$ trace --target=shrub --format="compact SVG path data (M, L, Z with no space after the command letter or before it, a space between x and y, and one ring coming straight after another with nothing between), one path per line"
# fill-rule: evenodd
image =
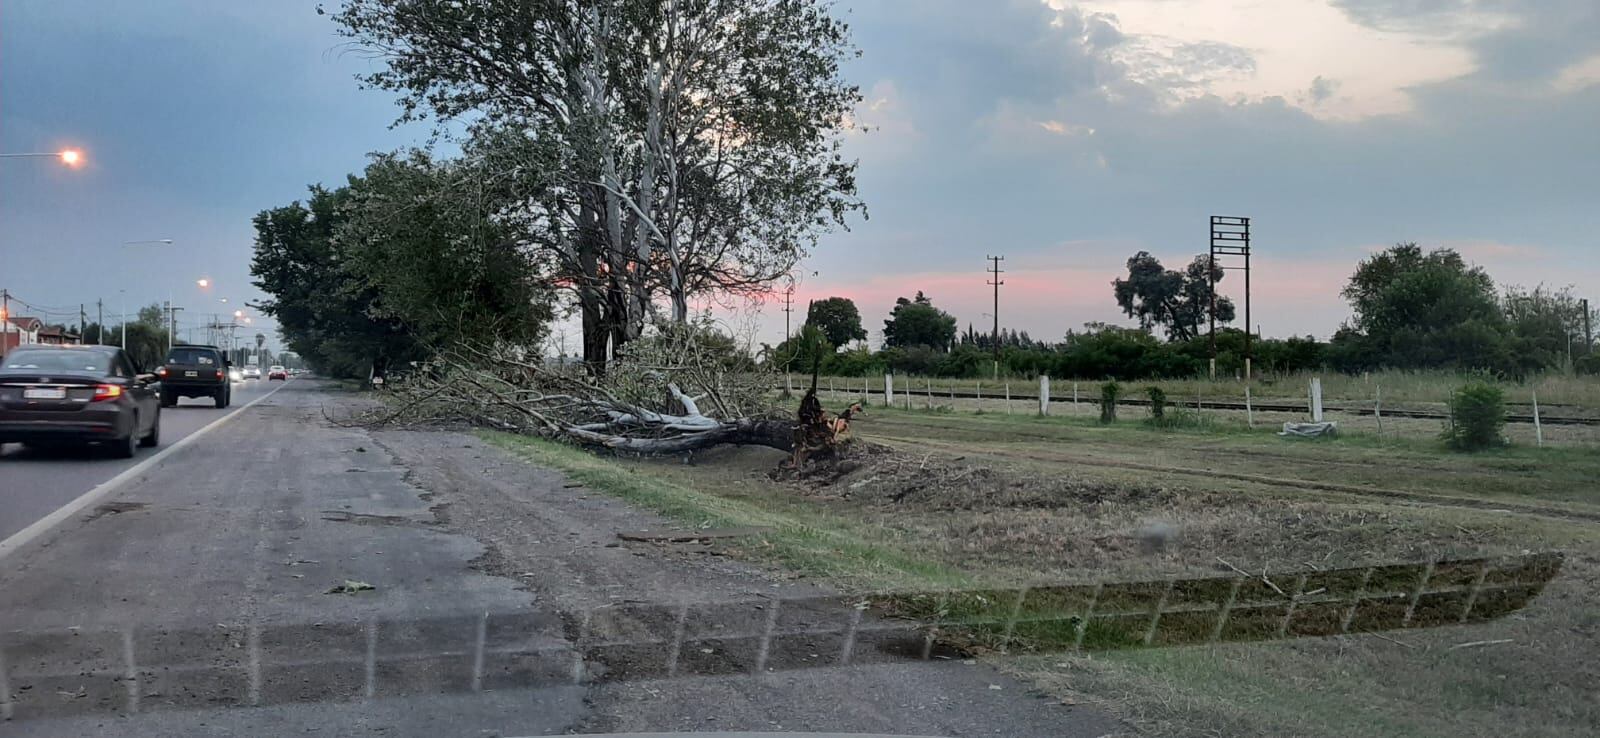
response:
M1463 386L1452 393L1449 403L1450 421L1443 438L1449 446L1457 450L1472 451L1503 445L1505 442L1501 432L1505 423L1505 406L1503 394L1499 388L1487 383L1477 382Z
M1152 419L1158 421L1164 418L1167 400L1165 392L1160 387L1150 386L1146 391L1150 401L1150 411Z
M1116 421L1116 406L1121 390L1120 384L1113 380L1103 384L1101 388L1101 402L1100 423L1112 423Z

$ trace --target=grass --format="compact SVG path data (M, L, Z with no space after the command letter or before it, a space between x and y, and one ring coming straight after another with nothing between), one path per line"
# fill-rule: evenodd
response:
M1144 418L1123 420L1111 425L1100 424L1092 415L1056 416L986 414L949 416L879 407L859 425L864 432L889 438L950 444L961 448L981 448L1003 456L1024 454L1163 465L1190 470L1245 471L1275 477L1334 482L1438 495L1533 500L1600 506L1600 490L1592 481L1600 478L1600 454L1586 448L1509 446L1470 454L1448 452L1437 439L1383 438L1358 433L1317 440L1280 438L1269 428L1253 428L1223 420L1149 427Z
M694 466L663 459L604 458L548 442L494 433L484 437L535 463L556 467L576 480L691 526L771 526L774 531L736 553L849 589L982 589L1021 583L1111 581L1216 574L1218 556L1247 568L1280 571L1560 548L1570 553L1563 574L1524 611L1497 621L1386 634L1404 645L1364 635L1002 659L1001 663L1052 693L1092 701L1121 715L1147 735L1480 735L1485 736L1588 735L1600 718L1594 662L1600 653L1600 538L1594 524L1425 505L1189 474L1171 475L1088 462L1126 461L1189 470L1239 470L1273 478L1313 480L1571 507L1600 505L1591 487L1600 474L1600 454L1580 449L1511 448L1470 455L1446 453L1439 442L1354 436L1315 442L1292 441L1223 421L1211 427L1152 428L1135 417L1104 427L1088 414L1070 417L887 410L877 406L854 427L859 436L904 448L897 480L886 465L868 469L833 487L815 488L775 482L766 476L778 456L766 449L722 449L697 455ZM1157 555L1139 550L1135 531L1151 520L1171 521L1182 529L1173 548ZM892 497L901 482L916 483L917 495ZM1463 643L1493 640L1499 645L1458 648Z
M744 552L803 575L876 588L930 589L972 587L972 580L954 569L934 564L878 542L891 532L812 507L758 499L754 495L716 494L695 489L655 470L642 474L636 466L605 459L569 446L541 439L483 430L482 438L529 461L559 469L577 482L638 505L692 528L757 526L773 528Z

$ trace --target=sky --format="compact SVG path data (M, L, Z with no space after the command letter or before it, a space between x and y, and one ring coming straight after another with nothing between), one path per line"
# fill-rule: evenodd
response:
M865 96L845 140L870 217L824 237L800 271L795 303L835 295L855 299L875 343L895 298L924 291L937 305L981 329L992 309L984 256L1005 255L1000 323L1051 340L1090 321L1126 322L1109 287L1133 252L1148 250L1176 269L1206 248L1211 214L1253 218L1253 320L1267 336L1330 335L1350 313L1337 292L1361 258L1397 241L1456 249L1505 284L1567 286L1600 299L1600 3L1581 0L839 0L862 54L843 69ZM372 152L427 144L426 127L389 127L397 113L390 93L359 89L354 77L375 63L345 51L313 0L89 2L7 0L0 4L0 153L82 148L87 164L71 171L47 159L0 159L0 284L35 306L76 317L78 303L145 304L173 297L189 320L261 297L247 276L254 212L303 197L308 183L338 183ZM774 343L784 332L780 303L717 313L732 328ZM1240 275L1229 274L1220 289L1240 299ZM164 238L173 246L123 245L123 241Z

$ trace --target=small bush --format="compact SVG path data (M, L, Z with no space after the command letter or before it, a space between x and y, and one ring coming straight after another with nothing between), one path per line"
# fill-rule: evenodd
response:
M1151 386L1146 390L1150 403L1150 411L1152 419L1158 421L1165 417L1165 413L1167 401L1166 393L1159 387Z
M1505 423L1505 406L1503 393L1499 388L1486 383L1476 382L1462 387L1453 392L1449 402L1450 422L1443 436L1447 444L1452 448L1465 451L1474 451L1504 445L1502 430Z
M1117 402L1121 392L1121 386L1115 381L1108 381L1101 386L1101 394L1100 423L1112 423L1116 421L1116 410Z

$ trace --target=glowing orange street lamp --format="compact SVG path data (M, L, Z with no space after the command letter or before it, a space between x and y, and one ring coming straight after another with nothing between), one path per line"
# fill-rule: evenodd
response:
M210 285L210 280L206 278L199 278L196 283L201 288L208 288Z
M9 158L56 158L68 167L77 167L83 162L83 153L72 148L60 151L54 152L39 152L0 154L0 159Z

